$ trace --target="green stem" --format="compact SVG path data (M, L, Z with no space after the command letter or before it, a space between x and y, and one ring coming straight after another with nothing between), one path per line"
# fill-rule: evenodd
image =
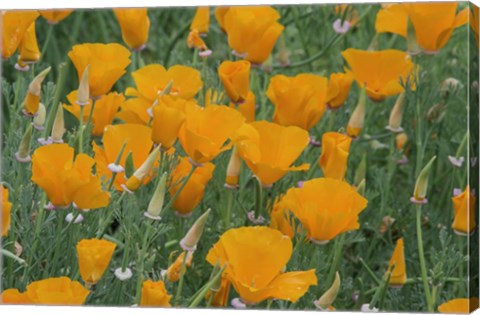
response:
M326 287L328 288L333 282L334 277L339 265L342 255L344 245L345 241L345 233L344 233L339 236L338 237L335 241L334 255L331 267L325 283Z
M421 222L421 205L416 205L416 225L417 239L420 264L422 279L424 288L424 292L427 305L428 312L433 312L433 306L432 301L429 284L428 283L427 272L424 254L422 235Z
M180 193L184 188L192 176L195 171L197 167L198 166L193 165L189 173L186 177L182 179L182 183L178 190L175 193L173 197L172 197L164 208L165 209L167 209L171 207L178 197Z
M255 211L255 219L259 217L260 213L262 212L263 202L263 191L262 184L259 178L255 176Z
M53 24L50 24L48 27L47 35L42 48L41 53L42 58L47 50L53 32L54 26Z
M78 152L81 153L83 153L83 120L84 110L84 106L80 106L79 126L78 132L79 138L79 148Z
M138 255L137 266L137 276L136 291L135 300L137 305L139 305L141 300L141 290L144 277L143 278L144 267L144 263L148 245L149 239L151 232L153 229L151 225L152 224L151 220L146 220L147 224L142 245L142 247L139 257Z
M362 265L367 271L367 272L370 276L375 282L378 285L382 284L381 283L380 279L378 279L378 278L375 274L369 267L366 263L361 257L359 260Z
M14 260L23 265L27 265L27 262L19 257L17 256L13 253L5 249L1 248L0 247L0 252L2 256L8 257Z
M230 227L231 219L231 213L233 205L233 201L234 199L233 197L234 193L234 189L228 188L226 193L227 195L227 203L225 208L224 217L224 223L225 229L228 229Z

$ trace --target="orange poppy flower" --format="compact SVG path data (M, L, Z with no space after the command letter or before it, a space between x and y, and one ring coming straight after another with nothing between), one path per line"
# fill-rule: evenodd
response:
M23 37L19 45L19 54L17 64L18 64L17 68L23 70L27 70L29 69L28 65L35 63L40 59L41 55L37 40L35 28L35 22L33 22L28 28Z
M225 25L224 21L226 13L227 13L230 8L229 6L225 6L221 7L216 7L215 10L215 17L220 27L220 29L224 31L225 29Z
M171 307L170 302L172 296L168 294L163 281L154 282L151 280L147 280L143 282L142 289L141 297L140 306L154 306L167 307Z
M282 75L277 75L271 78L267 91L267 95L276 108L273 116L273 122L286 126L296 126L308 130L312 128L320 119L326 111L327 79L323 77L311 74L303 73L293 77L289 77Z
M124 172L127 157L131 152L134 168L138 169L147 158L153 145L151 138L151 128L137 124L122 124L120 125L108 125L104 131L102 140L103 148L92 142L93 150L95 154L94 159L95 159L97 172L105 181L109 181L113 174L112 170L118 173L115 178L114 185L117 190L122 191L121 185L126 183ZM119 160L118 166L116 165L116 161L121 149L125 143L125 148ZM149 183L150 177L144 178L144 183Z
M150 23L147 12L147 8L118 8L113 10L117 20L120 25L123 40L132 50L137 51L141 50L145 47L148 40L148 35L149 31Z
M256 99L255 94L251 91L249 91L247 97L243 103L234 103L232 102L228 105L232 108L236 108L245 118L247 123L255 121Z
M227 230L213 246L208 253L206 259L211 265L219 264L225 266L224 274L232 284L244 303L249 304L256 304L270 298L285 300L294 303L305 294L310 286L318 284L314 269L302 271L283 272L292 254L292 244L291 240L278 231L269 227L258 226L254 227L243 227Z
M452 198L451 199L453 204L454 210L454 220L452 224L452 227L455 233L461 235L468 235L474 231L476 225L475 222L475 203L476 199L474 195L471 194L469 186L467 186L464 192Z
M20 290L14 289L8 289L3 291L0 295L0 304L31 304L32 302L29 298L26 292L22 293L18 291Z
M447 3L409 3L392 5L382 9L378 12L376 22L376 28L377 32L388 32L407 37L408 20L411 22L415 32L417 44L427 53L433 53L437 52L447 44L454 29L460 27L468 22L468 7L457 14L457 10L458 4L454 2Z
M82 278L85 283L92 285L97 283L103 275L110 262L116 247L115 243L102 239L92 238L94 239L83 239L78 242L76 247L80 272Z
M49 24L56 24L63 20L71 14L75 10L71 9L67 9L63 10L39 10L40 15L46 19Z
M56 305L82 305L90 293L91 292L81 285L82 284L67 277L59 277L57 278L49 278L42 280L33 282L28 285L26 291L28 298L33 304Z
M30 26L36 20L39 15L38 11L28 10L23 11L1 11L2 29L2 58L6 59L10 57L14 54L18 47L27 30Z
M176 282L179 280L180 276L181 267L185 258L185 252L184 250L168 268L167 271L167 277L170 282ZM190 252L187 252L186 267L190 267L192 262L193 256L193 252L188 251Z
M138 98L137 97L128 99L122 103L120 107L120 111L116 115L116 117L126 123L139 124L143 125L147 125L151 118L149 111L152 106L151 102L143 98Z
M9 196L9 192L7 188L6 188L2 185L0 185L0 189L2 196L2 202L1 206L2 218L1 222L2 222L1 236L4 237L8 235L9 227L10 229L11 215L11 210L12 204L8 201Z
M245 60L241 60L239 61L225 61L219 66L218 70L218 74L221 80L224 87L226 93L229 97L232 102L236 103L240 103L246 100L249 91L250 81L250 62Z
M209 7L198 7L196 10L194 17L190 26L190 31L197 30L200 34L204 34L208 33L210 20L210 11Z
M203 198L205 187L212 178L215 165L211 163L204 163L202 167L197 167L192 175L177 197L172 207L182 216L188 216L197 206ZM190 172L193 166L189 161L187 157L181 157L179 162L170 175L170 182L169 193L171 197L175 196L178 190L182 185L184 180Z
M93 124L92 135L96 136L100 136L104 133L104 128L112 123L121 104L125 101L125 97L123 95L116 92L111 92L98 100L95 103L91 119L91 123ZM76 89L67 95L67 99L71 105L63 105L64 108L78 119L80 118L80 106L76 103L78 92ZM84 107L83 114L84 115L83 120L85 122L87 121L91 110L92 102L90 99L88 104L83 106Z
M405 149L405 145L408 141L408 135L405 133L398 133L395 137L396 148L400 151Z
M407 275L406 271L404 251L404 245L403 238L400 238L397 242L391 258L389 262L388 269L393 265L395 265L390 278L389 285L392 286L402 286L406 283L407 279Z
M199 31L195 29L191 31L190 32L187 38L187 46L190 48L194 48L199 50L200 51L205 51L205 53L208 49L208 47L200 36Z
M348 158L350 146L352 140L349 136L335 132L328 132L323 134L322 139L322 152L319 160L319 164L322 169L324 176L341 180L344 179L347 169Z
M74 45L72 49L68 54L77 71L79 82L85 69L90 64L89 73L89 89L91 98L96 98L108 93L119 78L126 72L125 69L130 63L130 52L122 45L115 43L106 44L94 43L85 43L87 44Z
M140 97L148 100L150 105L152 105L159 95L170 83L172 80L172 84L169 95L189 100L194 98L197 93L203 86L201 76L199 71L193 68L181 65L175 65L166 70L161 64L151 64L146 66L144 66L131 74L136 85L136 89L131 87L126 90L125 94L128 96Z
M281 232L291 238L294 236L295 232L293 226L292 213L279 201L281 200L276 200L274 204L273 208L270 214L270 227L280 231Z
M92 168L95 163L94 160L85 154L78 154L74 159L74 149L65 144L52 144L37 148L33 154L32 159L32 181L45 191L51 203L54 207L61 208L69 206L72 202L79 208L83 210L94 209L104 207L109 204L110 197L109 193L102 190L100 178L96 175L92 175Z
M211 105L205 108L197 106L186 108L186 119L179 132L179 140L184 150L193 161L195 163L199 164L208 162L214 159L218 154L231 148L232 143L226 143L234 134L240 126L244 123L245 119L239 112L226 106Z
M475 297L473 298L463 298L453 299L446 302L438 306L438 312L446 314L469 314L478 308L479 300Z
M331 109L338 109L344 104L347 99L350 89L352 83L354 79L353 75L349 72L345 73L338 72L340 73L331 73L328 83L327 98L327 102L326 100L327 106Z
M350 48L342 52L342 55L347 62L356 81L362 89L365 85L367 94L373 101L381 101L389 96L396 95L400 93L404 90L401 83L406 81L413 69L413 64L407 53L397 50L367 51Z
M220 287L218 291L215 292L210 305L216 307L226 307L228 303L229 294L231 285L230 279L229 281L228 278L222 274L221 279ZM210 300L210 294L211 296L213 290L210 290L205 296L205 300L208 301Z
M243 6L241 7L230 7L223 17L223 25L228 37L229 46L239 55L243 56L249 61L256 64L261 64L265 62L270 55L277 40L283 31L284 26L277 22L280 17L279 13L271 7L267 6Z
M358 217L359 213L366 208L368 201L358 193L356 192L355 188L343 181L331 178L319 178L304 182L302 188L290 188L281 200L282 206L291 211L298 219L306 230L308 236L313 243L324 244L331 240L339 234L359 228Z
M310 164L303 164L299 166L290 166L300 155L309 143L309 137L308 132L295 126L285 127L277 124L264 121L259 121L243 125L243 127L239 129L235 137L239 154L253 173L259 178L264 186L270 186L283 177L290 171L299 171L308 170Z

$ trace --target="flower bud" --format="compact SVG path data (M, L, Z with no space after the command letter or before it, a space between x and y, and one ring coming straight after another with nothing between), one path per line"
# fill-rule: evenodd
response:
M44 130L44 124L46 120L46 108L44 104L43 103L39 103L39 108L36 115L33 120L33 127L38 130L40 131Z
M201 237L211 209L208 209L204 214L197 219L185 236L180 242L180 245L184 250L192 252L196 250L198 243Z
M23 163L27 163L31 161L30 150L31 146L32 134L32 126L30 123L23 136L18 150L15 154L17 161Z
M398 97L394 106L390 114L388 126L385 128L395 133L402 132L403 128L401 126L404 107L405 92L402 92Z
M354 180L354 185L359 186L359 185L366 177L367 160L367 156L366 151L362 156L360 163L355 171Z
M27 94L24 100L24 106L23 113L28 116L32 116L36 115L39 109L40 98L41 90L41 84L51 69L51 67L48 67L37 75L30 83L28 89Z
M347 128L347 134L354 139L358 137L362 130L364 125L365 114L366 100L366 92L364 87L359 95L359 99L357 105L352 114L348 123Z
M336 272L335 277L335 279L332 285L318 300L314 301L314 305L320 310L324 310L328 309L328 307L332 305L336 298L338 294L340 288L341 282L340 277L338 272Z
M427 203L426 195L428 187L428 178L430 171L431 168L437 156L433 156L432 158L422 170L419 175L416 182L413 197L411 198L411 202L420 204Z
M127 181L122 187L130 192L137 190L140 186L144 178L150 173L159 154L160 146L157 146L149 155L140 167L134 172L132 176L129 177Z
M366 179L364 179L366 178L362 179L358 185L357 184L356 190L360 195L365 196L366 183Z
M58 107L54 121L52 128L51 137L52 142L55 143L63 143L63 136L65 131L64 124L64 115L63 108L62 106L58 106Z
M147 211L143 214L147 217L154 220L160 220L161 218L160 214L163 208L165 193L166 187L167 173L165 172L161 176L154 193L151 199Z
M236 145L232 150L230 160L227 167L225 185L224 185L226 188L235 189L239 187L238 182L240 172L241 168L241 161Z
M291 64L290 59L290 53L286 47L285 40L283 36L280 38L279 47L278 60L280 64L280 66L285 67L289 66Z
M90 65L87 65L82 75L82 77L80 81L78 90L76 104L83 106L88 105L90 101L89 80L89 71Z
M409 55L413 56L418 54L422 52L422 48L418 45L416 38L416 34L415 29L409 18L408 17L407 26L407 51Z

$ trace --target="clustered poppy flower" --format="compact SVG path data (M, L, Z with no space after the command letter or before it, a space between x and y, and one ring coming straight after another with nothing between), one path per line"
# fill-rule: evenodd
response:
M92 285L97 283L103 275L111 260L113 254L116 247L115 243L102 239L83 239L78 242L76 247L80 272L81 277L86 284Z
M170 301L172 296L168 294L163 281L159 281L155 282L149 279L149 280L144 281L142 285L140 306L145 306L149 307L150 306L171 307Z
M12 56L16 51L27 31L32 24L38 18L39 14L37 11L31 10L26 10L22 11L2 11L2 58L6 59Z
M323 134L322 139L322 152L319 160L319 164L325 177L333 178L343 180L346 174L349 151L351 142L351 138L343 134L335 132L328 132Z
M141 50L145 47L148 40L149 31L150 25L150 21L148 15L147 8L117 8L113 10L115 15L120 26L123 40L132 50L137 51Z
M326 101L328 108L333 109L338 109L344 104L348 97L351 85L354 79L354 78L351 72L342 73L341 71L337 73L332 73L329 78L328 83L328 87Z
M240 103L244 102L247 98L249 92L250 78L250 62L245 60L240 60L235 62L229 61L225 61L219 66L218 70L218 74L221 80L225 90L231 101L235 103Z
M210 11L209 7L198 7L195 12L195 13L194 17L190 26L190 30L192 31L196 30L198 33L203 34L207 34L209 30L210 22Z

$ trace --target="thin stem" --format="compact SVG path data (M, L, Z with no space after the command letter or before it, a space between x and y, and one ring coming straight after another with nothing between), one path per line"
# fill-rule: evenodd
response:
M335 273L338 269L339 264L341 259L344 245L345 241L345 233L339 236L335 241L334 256L330 270L325 283L327 287L331 285L333 281L335 274Z
M428 312L433 312L433 308L432 301L429 284L428 283L427 272L424 254L422 235L421 222L421 205L416 205L416 225L417 239L420 264L422 278L427 306Z
M233 200L234 200L233 196L234 192L234 189L227 188L227 193L226 191L227 197L227 204L225 208L224 219L225 230L226 228L227 230L230 226L231 220L231 213L233 205Z
M84 106L80 106L79 126L78 132L79 138L79 148L78 152L81 153L83 153L83 120L84 110Z

